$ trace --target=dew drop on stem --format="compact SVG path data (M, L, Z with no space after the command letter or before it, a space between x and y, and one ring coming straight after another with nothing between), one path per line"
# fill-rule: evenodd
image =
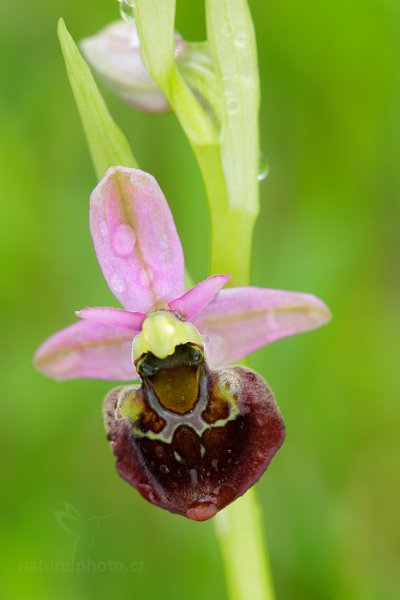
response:
M269 162L265 153L263 152L260 153L258 170L257 177L257 181L262 181L266 179L269 174L270 170L270 167Z
M134 16L135 0L118 0L119 4L120 14L122 19L127 22L134 21Z
M244 48L247 46L248 40L248 33L244 30L240 30L235 34L234 43L237 48Z

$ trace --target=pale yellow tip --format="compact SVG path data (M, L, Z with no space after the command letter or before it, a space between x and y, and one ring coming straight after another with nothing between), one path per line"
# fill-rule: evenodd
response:
M141 333L136 336L133 343L133 360L134 362L144 353L150 352L159 358L163 359L173 354L177 346L191 342L203 346L204 342L196 328L189 322L180 320L171 313L164 311L157 311L149 315L143 323Z

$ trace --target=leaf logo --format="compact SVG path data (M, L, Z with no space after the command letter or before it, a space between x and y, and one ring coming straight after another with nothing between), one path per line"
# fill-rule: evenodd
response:
M100 521L111 517L113 515L97 516L86 518L82 517L81 513L70 503L63 501L64 511L55 511L54 514L56 520L60 527L74 538L74 544L72 554L73 563L77 558L81 559L87 557L90 550L93 546L99 526Z

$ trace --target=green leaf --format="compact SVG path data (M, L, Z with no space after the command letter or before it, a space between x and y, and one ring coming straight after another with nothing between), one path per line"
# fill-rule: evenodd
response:
M221 125L220 139L223 169L228 188L228 201L231 208L236 211L249 213L255 217L259 210L258 193L259 137L258 121L259 107L259 82L256 43L254 29L248 5L246 0L206 0L206 12L208 40L213 57L215 69L220 81L221 89L220 113Z
M198 101L186 83L177 66L174 59L175 40L174 36L175 0L135 0L135 18L141 46L141 54L150 74L163 91L180 122L198 159L197 146L207 146L218 143L216 129L212 120Z
M98 179L102 178L109 167L114 166L137 167L137 162L133 155L128 142L121 130L113 120L103 99L98 89L90 69L78 49L64 22L61 18L58 23L58 35L64 58L70 83L81 118Z
M203 101L207 102L209 109L213 111L216 120L219 121L220 86L216 75L210 50L207 42L186 42L186 48L184 54L178 63L179 70L185 80L196 93L199 94Z
M170 69L174 61L175 40L174 35L175 9L175 0L139 0L135 5L135 17L141 44L141 50L144 61L148 69L159 85L161 81L165 84Z

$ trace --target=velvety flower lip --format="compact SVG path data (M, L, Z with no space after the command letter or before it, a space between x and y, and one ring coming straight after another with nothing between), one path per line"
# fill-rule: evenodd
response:
M209 370L205 361L201 360L191 369L192 377L199 381L197 399L190 411L171 412L162 406L169 389L160 385L160 379L175 380L174 403L179 396L179 379L175 379L174 368L164 361L162 370L151 377L145 377L142 386L125 386L114 389L105 397L104 412L107 434L115 456L119 475L138 490L145 499L160 507L193 520L202 521L209 519L253 485L262 475L285 439L285 427L272 393L262 378L252 370L238 366ZM176 355L174 361L180 360Z
M237 361L262 346L282 338L319 327L330 319L330 311L322 301L313 295L251 286L222 289L230 278L230 274L217 274L203 281L188 291L184 292L184 264L182 248L169 207L159 186L152 176L140 170L113 166L93 191L90 203L90 226L96 254L104 276L112 292L125 308L86 308L76 313L82 320L53 335L41 345L35 356L36 367L44 373L59 380L84 377L117 380L131 380L138 377L131 358L131 344L134 337L139 334L147 315L160 310L167 311L191 322L205 340L208 363L212 367Z

